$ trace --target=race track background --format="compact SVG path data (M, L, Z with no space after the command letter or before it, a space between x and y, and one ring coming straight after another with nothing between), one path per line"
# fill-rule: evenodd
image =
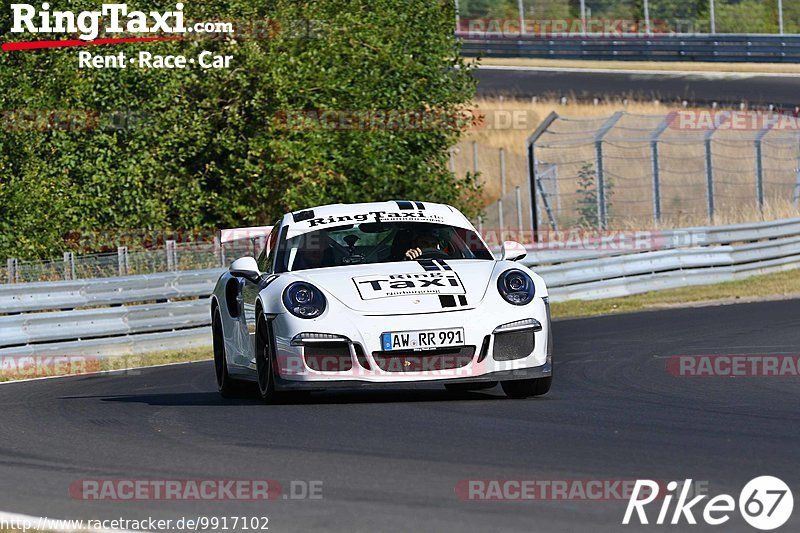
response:
M758 475L776 475L794 487L800 486L798 380L794 378L679 378L666 371L666 358L675 354L796 354L800 343L800 300L685 309L555 322L555 383L545 398L506 400L499 389L456 396L433 384L404 390L317 393L301 403L269 406L254 399L224 400L217 396L211 362L150 369L131 375L68 378L1 385L0 499L2 510L62 518L220 516L270 516L270 531L344 530L351 531L622 531L653 530L685 531L687 527L620 527L625 501L473 502L457 499L454 486L464 479L532 479L565 480L613 479L704 480L712 494L738 494L745 482ZM68 496L71 482L89 478L322 480L323 500L256 502L81 501ZM753 531L737 514L724 531ZM800 521L796 515L782 530L797 531ZM691 531L721 530L696 526Z
M539 68L483 67L473 72L478 81L478 95L485 97L504 95L525 98L536 97L543 98L563 96L585 100L596 98L603 99L659 100L672 103L685 100L690 104L709 105L715 102L727 105L737 105L742 102L758 106L774 105L779 107L791 109L800 104L800 75L788 76L727 73L689 73L571 70Z

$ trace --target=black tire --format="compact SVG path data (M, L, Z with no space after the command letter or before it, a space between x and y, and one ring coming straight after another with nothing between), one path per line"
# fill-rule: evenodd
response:
M521 380L507 381L501 382L502 389L509 398L518 399L522 399L535 396L540 396L545 394L550 390L552 383L552 376L547 377Z
M457 393L489 389L494 387L499 383L496 381L492 382L464 383L455 383L445 384L446 391Z
M273 365L275 360L274 351L274 342L271 327L266 320L263 314L259 314L257 319L256 336L256 353L257 383L259 395L264 402L273 403L278 400L278 395L275 389L275 382Z
M249 384L243 381L232 378L228 372L223 332L222 328L221 317L218 310L214 314L212 321L212 333L216 380L219 393L225 398L235 398L247 395L249 392Z

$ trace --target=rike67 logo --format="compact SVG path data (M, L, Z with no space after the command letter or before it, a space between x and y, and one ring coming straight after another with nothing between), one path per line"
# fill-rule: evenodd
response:
M760 530L774 530L785 524L791 516L793 509L793 497L790 487L780 479L770 476L763 476L752 479L745 485L738 497L738 510L749 525ZM692 480L688 479L681 485L675 481L669 482L654 524L660 525L669 524L674 525L686 523L692 525L698 524L695 513L699 513L706 524L714 526L725 524L737 508L737 502L732 495L723 494L712 497L701 505L708 495L702 494L689 499ZM630 498L622 523L626 525L637 522L643 525L648 525L653 516L648 517L645 507L659 498L659 483L649 480L637 480ZM670 509L676 496L677 500L674 509Z

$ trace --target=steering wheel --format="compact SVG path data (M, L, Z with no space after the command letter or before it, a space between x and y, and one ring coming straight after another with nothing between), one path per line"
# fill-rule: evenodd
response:
M447 253L439 249L435 248L422 248L422 254L416 258L419 259L449 259L451 256Z

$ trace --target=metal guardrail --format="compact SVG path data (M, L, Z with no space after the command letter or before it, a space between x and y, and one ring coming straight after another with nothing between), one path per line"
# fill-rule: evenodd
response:
M66 281L25 283L21 284L0 285L0 313L18 313L48 310L63 310L99 306L120 305L141 302L196 298L210 295L216 281L223 269L183 271L134 276Z
M534 251L522 262L532 267L546 280L552 300L559 301L574 299L588 300L624 296L671 288L731 281L758 274L766 274L800 267L800 219L788 219L779 221L704 228L665 232L662 249L637 252L613 250L561 250ZM556 265L554 259L561 253L561 262ZM681 242L695 244L681 247ZM543 265L542 260L550 261L550 265Z
M63 355L85 355L89 356L128 355L154 351L179 349L206 346L210 343L210 319L208 299L223 268L205 270L170 272L157 274L69 281L24 283L0 286L0 356Z
M782 220L719 226L687 228L678 230L614 232L610 235L621 234L628 238L628 247L615 247L603 242L601 238L589 243L579 237L570 241L570 230L560 233L565 242L561 244L551 242L540 245L528 246L528 254L524 262L538 267L618 256L684 248L694 248L728 244L753 242L795 235L800 235L800 217ZM634 241L640 237L642 242L647 243L641 248L636 250Z
M4 316L0 316L0 346L16 346L47 342L75 340L77 334L82 339L126 335L156 331L169 331L209 325L209 308L206 299L182 302L103 308L57 312L35 313Z
M183 350L210 347L212 338L210 326L192 329L101 338L88 340L77 340L69 342L37 344L8 348L0 348L0 357L65 356L114 357L166 351Z
M488 34L460 33L456 35L463 41L461 51L463 55L504 58L544 58L559 59L669 61L738 62L800 62L800 35L707 34L675 35L660 34L646 35L640 34L607 36L603 35L523 35L509 36Z
M100 357L210 346L208 299L221 269L204 270L88 280L14 284L0 287L0 356L22 356L79 355ZM607 298L685 286L722 282L749 276L800 267L800 218L769 222L668 231L658 236L659 250L587 250L585 249L533 250L523 263L534 268L547 281L552 300Z
M800 263L800 237L738 246L723 246L712 248L697 248L659 251L567 263L535 269L547 282L549 288L570 287L596 281L611 281L617 279L625 280L632 277L647 276L664 272L683 272L694 269L711 269L719 267L731 267L776 260L787 259L792 263Z

